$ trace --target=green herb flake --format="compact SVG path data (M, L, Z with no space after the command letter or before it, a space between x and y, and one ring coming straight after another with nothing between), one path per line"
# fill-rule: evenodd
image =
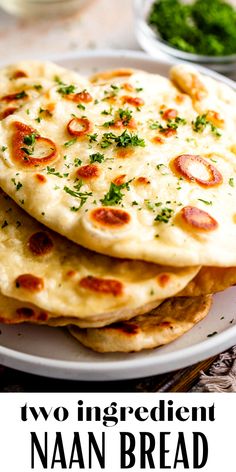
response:
M82 160L78 158L75 158L74 161L74 165L75 167L79 167L82 163Z
M81 103L80 102L77 106L77 108L82 109L80 110L84 110L87 108Z
M74 85L64 85L64 84L56 91L59 93L63 95L67 95L74 94L76 90L76 86Z
M24 186L23 185L21 182L16 182L15 178L12 178L11 180L16 188L16 191L21 190L19 189Z
M212 201L208 201L200 198L198 198L198 200L207 205L211 205L214 203Z
M2 152L4 152L8 149L7 148L6 146L2 146L1 149Z
M229 179L229 185L232 187L234 187L234 178L232 177L230 178Z
M164 207L166 208L162 208L161 210L155 218L154 220L155 222L159 222L168 223L170 219L173 215L174 210L168 207Z
M99 153L96 153L90 154L89 159L90 159L90 163L99 162L99 163L103 162L105 157L104 154L102 154L98 152Z
M26 92L25 91L21 91L23 92L20 92L15 95L15 99L20 99L28 97L27 96Z
M98 141L97 140L98 134L96 133L92 134L89 134L87 135L89 139L89 141L90 143Z
M100 200L103 205L106 206L115 205L119 204L122 200L124 196L124 195L121 190L126 189L126 190L130 190L129 184L131 181L125 183L120 185L116 185L115 183L111 182L109 190L105 195L103 199Z
M70 140L64 143L65 148L66 147L69 147L76 143L77 139L76 137L74 138L73 138Z

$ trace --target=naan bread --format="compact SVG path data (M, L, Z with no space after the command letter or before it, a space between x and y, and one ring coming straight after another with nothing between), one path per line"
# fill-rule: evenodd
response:
M62 80L66 80L80 82L82 88L85 81L86 80L75 73L50 62L30 61L21 61L19 62L5 67L0 70L0 120L14 113L24 106L24 111L26 114L30 113L30 102L47 93L50 88L57 83L58 77ZM47 109L42 110L39 116L39 120L43 115L45 119L50 117L51 113L53 110L53 104L48 103Z
M144 349L151 349L169 343L185 333L206 316L210 310L212 297L209 295L191 298L173 298L164 302L150 313L136 317L130 321L115 324L103 328L95 329L80 329L74 326L69 328L69 332L80 342L85 346L99 352L125 352L140 351Z
M190 297L216 293L224 290L236 284L236 267L225 268L213 267L202 267L198 273L194 278L177 296Z
M183 289L196 274L200 268L177 268L165 267L140 261L135 261L116 259L91 252L48 230L24 212L5 194L0 193L0 291L3 295L34 304L44 310L52 312L60 316L75 317L94 320L102 325L118 319L126 319L149 310L158 304L159 299L163 300ZM19 185L16 177L15 186Z
M219 117L214 108L214 92L210 110L205 109L205 118L199 117L193 98L181 93L170 81L160 76L137 71L123 70L109 73L92 83L87 82L85 91L79 82L65 83L60 78L57 86L31 103L29 115L24 108L2 120L0 134L1 161L0 166L0 185L11 197L29 213L44 224L83 246L102 253L121 258L141 259L165 265L180 266L198 265L225 266L236 266L236 184L235 178L236 162L233 147L234 137L228 129L228 119L222 105L222 113ZM42 116L40 122L36 122L40 109L47 109L48 103L55 104L51 118ZM14 182L19 182L18 189Z

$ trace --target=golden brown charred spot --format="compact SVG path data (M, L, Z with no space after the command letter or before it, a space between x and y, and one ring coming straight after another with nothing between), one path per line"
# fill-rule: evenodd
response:
M37 292L42 291L44 287L44 283L43 279L35 276L31 274L23 274L19 276L15 279L15 284L17 288L21 288L30 292Z
M41 256L48 254L53 250L54 245L52 240L48 234L49 233L43 232L45 231L42 231L35 233L30 237L28 242L28 246L30 250L34 255Z
M164 143L164 139L159 136L154 136L156 137L152 138L152 142L156 144L162 144Z
M108 208L98 208L91 211L91 219L103 226L106 226L111 228L115 228L123 226L129 223L131 218L129 214L127 212L120 209Z
M175 100L177 104L181 104L185 101L186 95L184 94L178 94L177 96L176 94Z
M113 329L117 330L127 335L137 335L140 330L139 326L133 323L115 323L111 325L110 324L110 328ZM109 329L109 327L107 328Z
M132 130L137 128L137 124L134 118L131 118L127 123L124 118L123 122L120 118L113 122L115 123L110 124L109 127L116 129L127 128Z
M189 181L196 182L200 185L206 187L210 187L219 185L223 182L223 178L221 174L216 167L198 155L192 155L186 154L178 156L172 163L171 166L175 173L182 176ZM203 179L194 175L191 172L191 164L197 164L204 167L209 175L209 179Z
M109 294L115 296L119 296L122 294L123 290L123 286L121 282L114 279L107 279L99 278L91 276L87 276L87 277L82 278L79 283L80 287L84 288L85 289L93 291L97 293L105 294Z
M126 158L130 157L134 154L134 150L131 148L120 148L118 149L117 149L116 153L118 158Z
M133 85L127 82L123 84L122 87L123 89L129 92L134 92L135 89L134 89Z
M125 77L131 77L129 76L133 75L133 71L130 69L117 69L119 70L106 71L101 73L101 72L98 73L94 75L90 78L90 81L94 83L94 82L101 81L106 81L114 78Z
M21 307L23 308L19 308L16 310L16 314L22 318L31 318L35 316L35 312L32 308L26 307Z
M133 106L138 107L143 106L145 102L144 101L143 99L139 97L123 96L122 99L123 103L127 103Z
M181 210L180 215L186 224L193 228L198 229L196 230L210 231L215 230L218 226L218 224L216 220L210 215L206 212L198 208L190 206L186 206Z
M162 118L165 120L170 120L175 119L178 115L178 113L176 109L167 109L167 111L166 109L162 115Z
M13 114L14 114L14 112L18 110L18 107L14 107L12 106L7 108L1 112L0 117L1 120Z
M171 327L171 323L167 321L164 321L160 323L159 322L158 326L165 327Z
M37 320L39 321L46 322L49 318L48 313L47 313L43 311L41 311L37 316Z
M170 128L166 129L162 132L162 136L163 134L166 138L171 137L177 134L177 133L176 129Z
M141 176L137 178L136 178L134 182L135 184L142 185L148 185L150 184L150 180L148 178Z
M76 173L76 176L82 179L87 180L94 179L99 177L100 173L99 167L95 164L89 164L79 168Z
M79 92L80 93L70 94L64 95L64 99L65 98L68 100L73 101L77 103L88 103L93 101L93 99L89 92L85 91Z
M170 275L168 274L162 273L164 274L160 274L157 279L159 285L164 288L165 287L167 286L170 281Z
M124 184L126 176L126 174L122 174L118 176L113 180L113 182L114 184L119 186L123 184Z
M23 91L19 92L18 92L11 94L6 95L0 98L0 101L6 102L8 103L13 101L24 100L28 99L28 94L27 94Z
M41 166L50 163L56 159L57 155L57 149L55 143L51 139L39 136L35 129L23 123L17 121L13 123L12 152L12 159L17 162L24 166L29 167ZM33 156L25 151L27 148L24 142L25 137L30 134L34 134L36 144L47 150L48 154L46 156L42 157Z
M35 178L36 178L38 182L42 183L46 183L47 179L46 178L43 174L38 174L40 173L36 174L35 173Z
M67 277L72 278L78 273L74 270L69 270L66 274Z
M76 118L76 117L69 121L69 122L67 126L67 129L70 135L77 137L81 137L86 135L87 134L92 131L92 123L86 118Z
M12 75L12 77L10 78L14 79L23 78L27 78L28 76L28 75L25 71L21 70L16 70Z
M224 119L221 118L219 113L215 111L211 110L209 110L206 115L206 119L212 123L214 125L219 128L223 128L225 123Z

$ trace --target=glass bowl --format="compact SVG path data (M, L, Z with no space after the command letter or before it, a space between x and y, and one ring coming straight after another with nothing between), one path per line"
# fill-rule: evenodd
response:
M38 17L51 18L58 17L66 15L72 15L79 11L80 8L85 4L86 4L87 0L0 0L0 7L10 13L23 17Z
M199 64L229 76L235 74L236 76L236 54L225 56L207 56L185 52L169 45L159 37L157 32L152 29L147 23L147 19L151 6L154 2L154 0L134 0L135 22L135 30L137 39L142 48L152 56L161 59L168 58L177 61L186 61L193 64Z

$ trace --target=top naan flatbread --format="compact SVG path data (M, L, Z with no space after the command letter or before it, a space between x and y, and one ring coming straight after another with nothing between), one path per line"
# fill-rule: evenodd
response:
M231 266L236 264L236 161L234 149L234 127L223 107L220 115L214 108L214 92L208 90L206 85L202 91L203 78L194 82L194 96L181 93L169 80L160 76L137 71L123 70L96 76L84 89L73 78L72 83L65 83L59 78L57 85L48 92L32 102L27 115L23 108L17 113L2 120L0 138L1 159L0 170L0 186L24 209L47 226L88 248L113 256L145 260L175 266L199 265ZM205 100L208 93L212 98L200 115L196 108L196 101ZM47 108L48 102L54 103L54 110L50 119L38 110ZM217 102L224 102L224 97L217 94ZM185 69L181 68L181 78L185 81ZM234 91L227 89L230 94L235 97ZM186 81L190 78L186 68Z

